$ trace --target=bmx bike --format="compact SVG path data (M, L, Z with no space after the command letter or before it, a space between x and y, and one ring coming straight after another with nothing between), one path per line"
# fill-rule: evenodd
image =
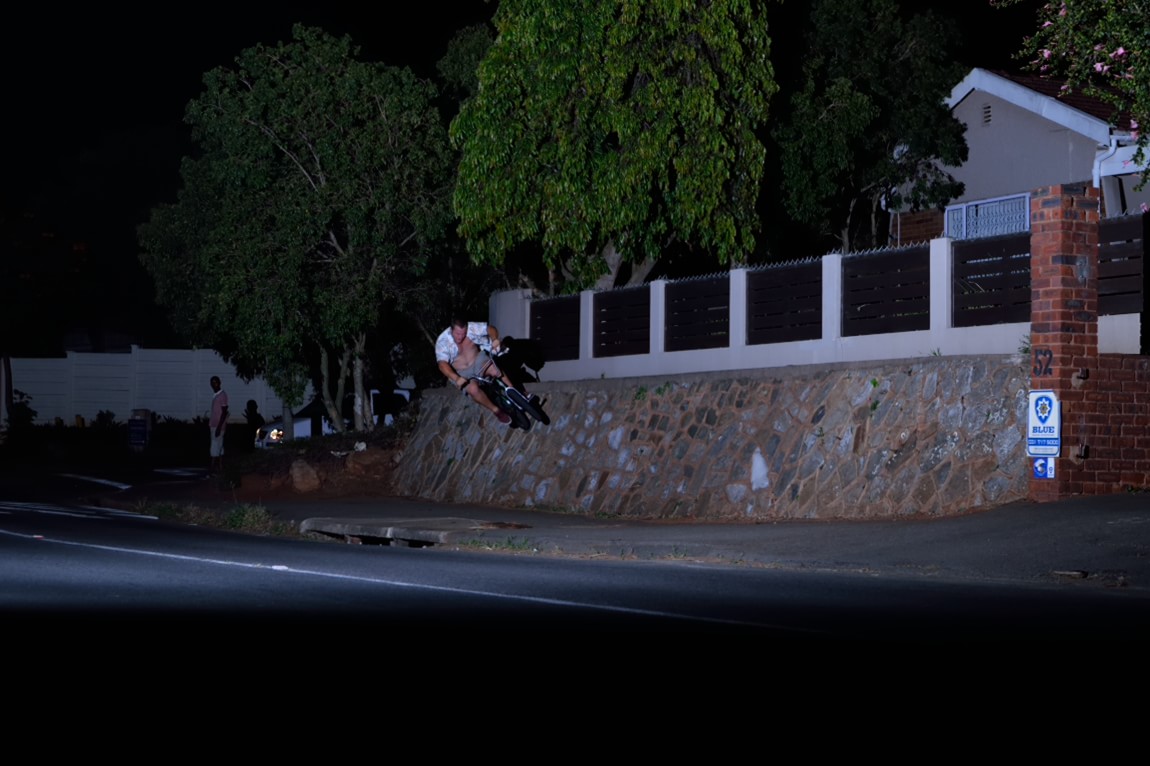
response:
M527 431L531 428L533 420L546 425L550 425L550 418L544 410L538 397L525 395L518 389L507 385L500 376L480 375L472 378L493 403L511 418L511 427ZM490 355L493 362L504 353L495 353Z

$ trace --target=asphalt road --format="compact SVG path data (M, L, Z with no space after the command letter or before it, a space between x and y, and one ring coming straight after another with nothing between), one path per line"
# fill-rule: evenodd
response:
M283 629L303 625L387 628L389 635L417 636L433 629L525 633L640 632L756 635L769 641L898 641L1137 638L1150 636L1150 597L1109 589L1078 590L1054 586L942 582L841 573L781 571L665 562L604 562L292 541L169 524L135 514L26 500L0 502L0 613L9 625L97 624L118 627L139 621L149 626L222 625Z

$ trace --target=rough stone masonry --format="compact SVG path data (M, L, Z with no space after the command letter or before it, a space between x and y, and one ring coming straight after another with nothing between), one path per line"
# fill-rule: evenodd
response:
M945 357L756 370L730 373L535 384L530 389L544 398L553 423L524 432L500 425L491 415L451 389L430 391L422 399L418 424L401 459L395 479L398 492L428 499L562 510L604 517L762 521L778 519L878 518L949 515L1026 498L1029 479L1024 437L1030 369L1025 358L1014 356Z

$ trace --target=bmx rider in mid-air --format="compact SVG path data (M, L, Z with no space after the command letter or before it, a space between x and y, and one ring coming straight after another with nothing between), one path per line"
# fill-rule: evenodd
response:
M478 404L488 410L503 424L509 424L511 420L481 389L473 378L483 375L500 377L507 386L514 387L509 378L497 367L484 347L488 345L493 352L498 352L501 346L500 337L496 326L483 322L469 322L455 317L449 327L440 334L435 344L436 359L439 370L449 381Z

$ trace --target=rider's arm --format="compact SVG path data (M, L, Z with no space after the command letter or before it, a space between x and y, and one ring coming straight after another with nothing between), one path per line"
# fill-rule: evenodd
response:
M467 380L455 370L451 363L455 358L458 352L457 347L450 334L450 327L436 339L435 348L437 367L444 376L456 386L461 388L466 384Z
M457 387L462 388L467 382L466 378L458 373L448 362L442 360L438 362L438 367L442 374Z

